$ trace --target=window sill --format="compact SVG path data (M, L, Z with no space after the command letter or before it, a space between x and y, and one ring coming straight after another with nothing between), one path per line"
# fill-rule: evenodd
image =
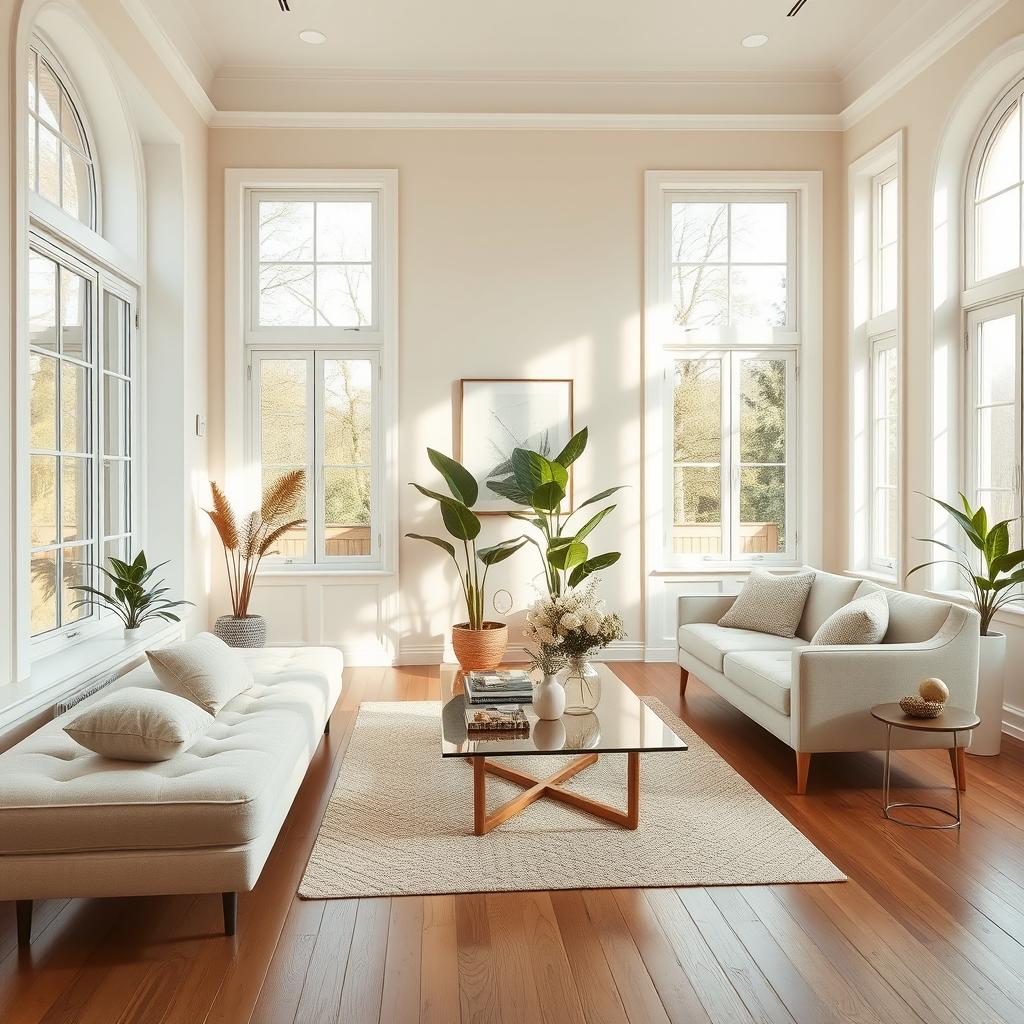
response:
M684 576L729 575L744 575L756 568L784 572L797 572L804 568L803 562L795 561L776 562L768 561L750 561L748 562L702 562L689 566L683 566L655 569L650 572L650 577L667 578Z
M59 652L36 660L27 679L0 689L0 733L21 720L44 711L89 679L117 672L142 656L147 648L172 642L182 635L182 624L162 622L143 627L140 638L125 640L121 629L107 631Z
M265 582L277 578L293 578L297 577L318 578L381 578L394 576L395 572L391 569L364 569L328 567L318 568L306 566L289 567L263 566L257 580Z
M1024 627L1024 603L1020 604L1004 606L995 616L993 621L999 623L1005 623L1018 628ZM975 607L973 600L968 592L956 590L926 590L926 596L940 600L953 602L971 608Z

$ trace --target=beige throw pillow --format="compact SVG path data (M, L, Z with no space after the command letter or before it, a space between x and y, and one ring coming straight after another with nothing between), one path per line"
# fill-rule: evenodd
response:
M777 575L755 568L750 573L734 603L719 621L719 626L743 629L790 638L795 636L815 574L814 570L786 575Z
M811 645L864 645L880 643L888 630L889 612L888 601L884 592L879 589L856 599L841 607L824 621L811 640Z
M64 731L81 745L105 757L140 762L165 761L188 749L204 735L213 717L192 702L175 694L153 689L129 687L117 691L98 701L64 727Z
M234 698L254 685L253 674L243 659L224 642L212 634L204 632L188 641L155 651L146 651L152 669L165 689L187 698L212 715L216 715Z

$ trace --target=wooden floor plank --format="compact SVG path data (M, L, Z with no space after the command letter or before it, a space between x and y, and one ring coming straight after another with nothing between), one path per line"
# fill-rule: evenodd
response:
M402 1024L418 1019L420 1006L422 941L424 914L424 898L419 896L391 898L387 947L385 957L380 1021L384 1024Z
M500 1024L501 1018L499 992L485 896L481 894L470 894L459 898L455 902L461 1018L464 1024Z
M420 1005L418 1018L421 1024L450 1024L460 1018L460 1005L457 928L455 910L455 897L443 895L424 897L423 932L420 978Z

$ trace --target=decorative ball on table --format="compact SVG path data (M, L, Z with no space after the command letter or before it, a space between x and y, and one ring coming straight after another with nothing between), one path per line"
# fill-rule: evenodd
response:
M949 691L947 686L941 679L934 677L930 677L925 679L920 683L918 692L923 700L943 704L949 699Z

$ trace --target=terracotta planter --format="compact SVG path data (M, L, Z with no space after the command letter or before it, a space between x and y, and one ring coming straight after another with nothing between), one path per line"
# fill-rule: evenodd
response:
M503 659L507 648L508 629L504 623L484 622L482 630L471 629L468 623L455 624L452 628L452 644L457 660L464 671L481 670L489 670L498 666Z

